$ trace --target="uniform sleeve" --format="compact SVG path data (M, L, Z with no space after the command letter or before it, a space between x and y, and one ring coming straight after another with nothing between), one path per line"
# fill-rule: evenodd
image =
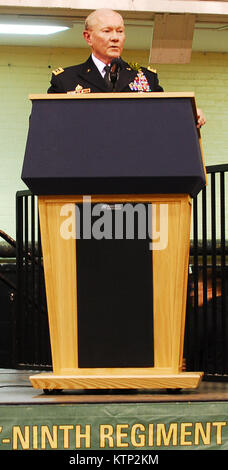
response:
M64 93L64 90L61 82L58 77L53 74L52 75L51 82L51 86L48 88L47 93Z
M155 91L158 92L162 92L164 91L160 84L159 83L158 75L156 73L155 75L155 79L154 77L155 83Z
M151 71L145 68L143 70L148 80L152 92L162 92L164 91L162 87L159 83L158 75L157 75L156 71Z

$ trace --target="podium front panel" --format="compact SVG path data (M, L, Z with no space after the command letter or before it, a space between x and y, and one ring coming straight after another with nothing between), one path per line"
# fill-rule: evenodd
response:
M146 224L145 239L140 239L144 234L139 226L140 220L136 205L132 206L135 223L131 234L126 233L126 213L122 211L122 205L113 203L112 205L102 203L103 220L109 220L106 234L109 238L76 239L77 278L78 340L78 362L80 367L153 367L154 363L153 326L153 282L151 241L148 236L148 218L149 205L141 206L142 216ZM123 239L114 239L115 231L115 222L120 214L124 216ZM76 226L79 222L77 217L83 214L82 205L77 205L78 211L76 215ZM99 217L92 217L92 224L101 223ZM80 216L80 228L83 221ZM105 227L101 228L105 233ZM149 217L151 221L151 213Z

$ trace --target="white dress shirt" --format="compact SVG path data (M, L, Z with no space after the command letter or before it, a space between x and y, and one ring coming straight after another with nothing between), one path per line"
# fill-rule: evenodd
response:
M104 76L106 72L104 69L104 67L108 64L106 64L99 59L95 57L93 53L92 54L92 59L102 76L104 79Z

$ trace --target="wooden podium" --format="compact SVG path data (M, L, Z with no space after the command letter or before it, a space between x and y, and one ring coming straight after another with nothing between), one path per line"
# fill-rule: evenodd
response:
M22 174L22 178L32 192L39 196L39 212L53 367L53 373L44 373L31 376L30 381L35 388L47 390L60 389L129 389L196 388L204 374L200 372L182 372L191 217L191 200L206 184L205 168L202 159L200 136L196 126L196 111L194 93L123 93L118 94L97 94L31 95L33 106ZM83 241L80 209L85 214L90 207L108 212L102 222L104 227L111 209L137 209L144 214L151 210L152 216L148 218L150 239L142 240L142 234L136 239L114 240L109 231L107 241L100 230L100 240L92 240L87 232Z

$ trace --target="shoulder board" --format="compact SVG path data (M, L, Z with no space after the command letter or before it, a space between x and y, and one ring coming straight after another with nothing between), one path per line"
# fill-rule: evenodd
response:
M148 66L147 69L152 72L155 73L157 73L156 69L154 69L150 66Z
M52 71L52 72L54 75L58 75L62 73L63 71L64 73L64 69L61 67L57 68L57 69Z

